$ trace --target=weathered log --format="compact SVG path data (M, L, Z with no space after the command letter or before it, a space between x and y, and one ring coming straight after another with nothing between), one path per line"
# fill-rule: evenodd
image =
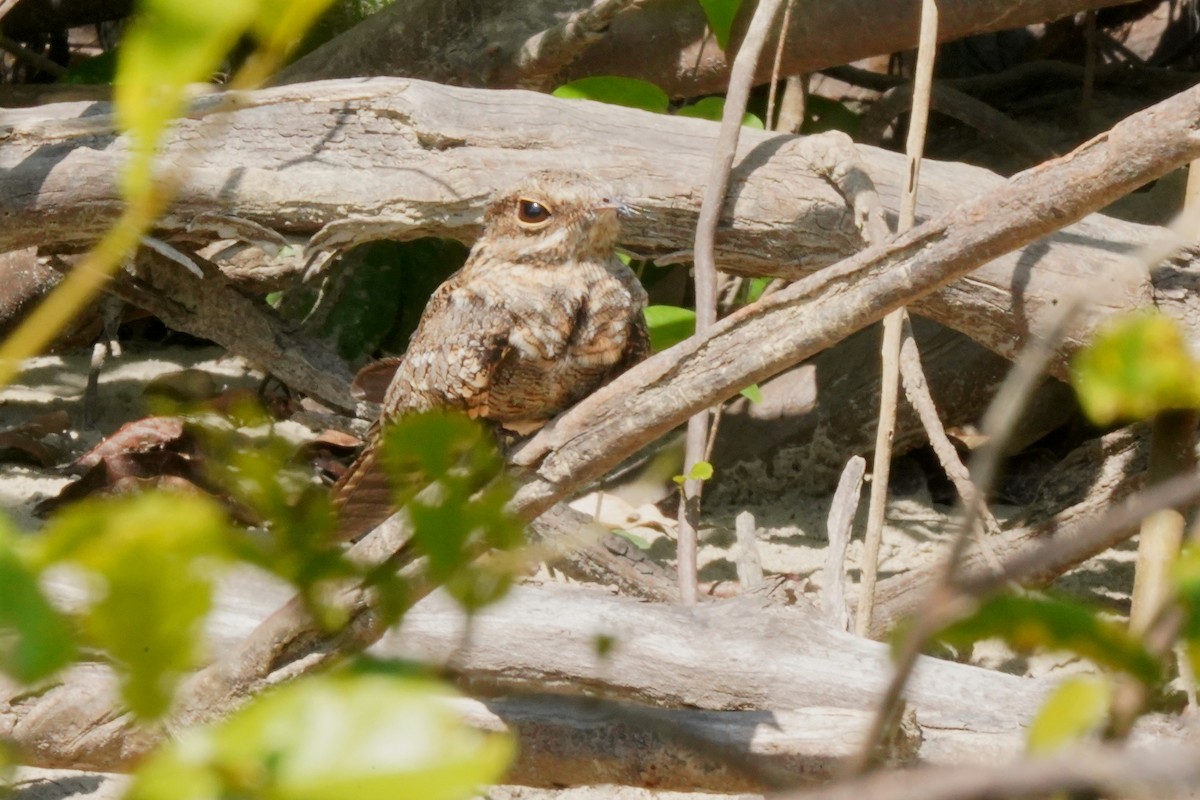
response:
M580 168L612 182L642 214L626 226L623 245L660 260L689 250L699 201L717 124L529 93L457 89L416 81L375 79L308 84L200 100L166 143L166 162L188 165L178 199L161 225L164 235L184 235L191 219L214 213L237 216L279 231L315 234L324 246L342 246L372 238L475 237L486 199L499 187L538 167ZM1153 238L1156 229L1093 215L981 267L970 276L919 301L913 309L962 332L1008 358L1031 336L1044 333L1059 297L1068 287L1088 285L1091 307L1072 332L1051 369L1062 378L1065 358L1106 315L1153 301L1151 277L1128 266L1124 255ZM78 102L0 114L0 200L0 251L35 245L46 248L86 245L110 225L123 206L115 183L128 143L115 134L108 104ZM843 142L744 131L717 253L718 264L728 271L796 278L843 257L862 245L850 210L826 176L846 168ZM928 218L1002 186L1002 179L988 171L959 164L925 162L919 217ZM859 148L886 207L895 211L905 169L902 155ZM992 208L998 226L1017 209ZM1176 301L1189 310L1192 295L1175 291ZM1190 325L1200 313L1185 313Z
M552 783L640 782L665 787L693 785L734 790L829 778L839 757L853 749L891 666L887 646L827 627L812 611L793 607L763 607L751 598L687 608L638 602L590 589L563 587L518 587L503 601L469 620L452 600L438 592L416 606L401 625L371 649L377 656L414 658L451 665L461 685L482 698L459 705L469 720L491 730L501 724L517 732L526 755L509 780L536 785ZM923 657L908 697L921 736L906 735L895 759L940 764L987 763L1021 754L1024 730L1054 681L1013 676ZM4 685L0 733L15 740L34 764L112 769L127 766L127 755L145 747L157 734L130 734L124 718L110 715L116 682L107 668L92 666L68 671L60 685L35 693ZM286 588L249 570L225 580L207 630L214 655L234 646L289 593ZM1182 741L1185 731L1167 716L1148 717L1136 738L1139 743ZM61 603L79 603L79 590L66 582L50 584ZM594 646L598 636L612 637L616 645L604 655ZM612 746L621 736L635 737L623 747ZM590 705L578 695L605 698Z

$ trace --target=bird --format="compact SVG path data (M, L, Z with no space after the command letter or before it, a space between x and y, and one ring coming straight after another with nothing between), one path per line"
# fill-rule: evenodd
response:
M459 411L517 435L530 433L650 353L644 314L648 296L633 272L615 254L621 219L631 210L598 180L571 170L542 170L529 175L493 198L484 214L484 230L462 267L434 291L402 357L385 360L365 369L392 375L383 398L381 414L369 433L364 450L332 487L333 505L338 514L338 539L359 539L393 513L391 486L378 454L385 425L408 414L439 409Z

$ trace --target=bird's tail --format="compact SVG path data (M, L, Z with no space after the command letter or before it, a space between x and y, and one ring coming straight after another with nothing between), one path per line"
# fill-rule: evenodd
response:
M361 537L388 518L394 511L392 486L388 474L380 462L378 437L373 435L358 457L332 487L332 499L338 518L337 539L353 541Z

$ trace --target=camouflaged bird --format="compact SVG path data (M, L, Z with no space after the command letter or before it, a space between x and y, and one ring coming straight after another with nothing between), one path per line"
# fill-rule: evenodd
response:
M363 452L332 489L342 538L357 539L393 512L390 487L377 455L380 426L407 413L441 408L458 410L521 434L535 429L644 357L650 349L642 311L648 297L634 275L615 255L620 213L626 208L607 191L583 174L560 171L536 172L491 202L485 216L485 229L463 266L433 293L403 358L383 362L384 369L396 369L384 397L381 415Z

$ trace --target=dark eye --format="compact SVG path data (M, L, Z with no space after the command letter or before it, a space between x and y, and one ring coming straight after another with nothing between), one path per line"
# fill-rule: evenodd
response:
M521 223L530 224L538 224L547 221L551 216L550 210L541 204L535 201L522 198L518 202L518 218Z

